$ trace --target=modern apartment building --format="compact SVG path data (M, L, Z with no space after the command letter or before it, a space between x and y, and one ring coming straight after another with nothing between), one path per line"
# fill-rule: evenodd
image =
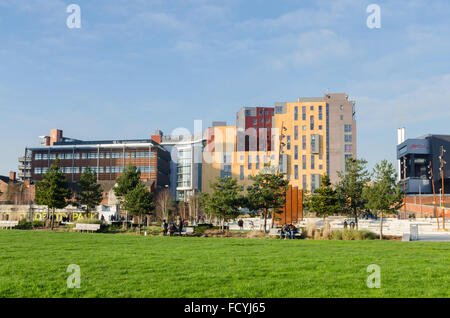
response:
M161 145L171 154L170 169L170 187L171 195L178 201L187 201L191 195L202 190L202 152L204 144L203 134L187 135L177 135L165 136L161 134Z
M348 157L356 158L356 133L355 106L354 102L349 100L347 94L325 94L325 97L309 98L300 98L295 102L289 102L275 103L274 127L283 133L280 158L280 169L290 180L291 185L311 191L320 186L320 177L325 174L329 175L331 182L335 184L338 180L337 171L345 171L345 162Z
M237 151L271 151L272 120L274 113L274 107L242 107L236 114L237 140Z
M321 177L325 174L329 175L332 183L336 183L338 179L337 171L345 171L345 162L348 157L356 158L356 136L355 103L347 98L347 94L326 94L322 97L312 98L300 98L295 102L283 102L275 103L274 112L272 119L270 150L244 150L253 148L242 147L238 140L243 140L239 133L239 128L221 123L207 129L206 144L203 162L203 190L210 193L209 184L219 176L231 176L238 179L239 183L245 187L251 184L250 176L258 173L268 163L268 169L274 172L278 169L289 179L292 186L304 190L311 191L320 186ZM238 113L238 125L242 125L241 116L246 111L259 109L242 108ZM248 116L255 115L249 111Z
M137 166L141 173L141 179L150 184L155 189L169 185L169 169L170 153L157 142L151 139L127 140L104 140L84 141L68 138L64 138L62 130L53 130L49 136L41 137L42 142L40 147L26 149L26 157L30 166L32 181L41 180L43 175L54 161L59 158L61 168L70 183L75 183L79 180L82 173L88 168L96 173L98 182L102 183L108 181L114 182L129 164ZM19 166L23 163L19 160Z

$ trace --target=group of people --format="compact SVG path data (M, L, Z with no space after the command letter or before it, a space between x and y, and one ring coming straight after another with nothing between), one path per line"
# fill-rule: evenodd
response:
M281 227L280 234L280 238L285 238L293 239L295 238L295 234L298 233L298 229L292 224L285 224Z
M178 225L177 227L176 222L172 222L169 224L165 221L167 220L163 220L162 224L163 234L166 237L169 232L169 236L172 236L176 234L174 233L179 233L180 236L182 234L182 230L184 226L184 220L180 218L178 221Z

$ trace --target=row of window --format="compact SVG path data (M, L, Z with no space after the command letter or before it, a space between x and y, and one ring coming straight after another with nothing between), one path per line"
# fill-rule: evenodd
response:
M122 173L125 167L121 166L113 166L99 167L93 166L95 167L89 167L89 170L95 173ZM87 167L60 167L61 171L66 174L75 174L84 173L87 169ZM141 172L154 172L154 166L138 166L137 169ZM34 173L38 175L39 174L44 174L48 171L48 167L34 167Z
M323 119L323 106L319 105L318 108L319 121ZM306 106L302 106L302 120L306 120ZM294 120L298 120L298 106L295 106L294 109ZM311 112L312 111L314 111L314 107L312 104L310 107ZM313 117L315 116L310 116L310 120L314 121Z
M94 152L88 153L81 153L81 159L110 159L133 158L153 158L155 153L151 152L98 152L100 153ZM60 160L75 159L80 159L80 153L61 153L57 154L53 153L47 154L49 153L35 153L35 160L56 160L57 156Z

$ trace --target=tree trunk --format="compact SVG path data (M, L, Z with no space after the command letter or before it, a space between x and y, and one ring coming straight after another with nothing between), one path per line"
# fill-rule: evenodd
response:
M263 230L265 234L266 232L267 217L267 207L264 212L264 228Z
M53 230L54 226L54 218L55 208L52 209L51 220L51 230Z
M380 240L384 239L383 238L383 231L382 233L383 227L383 213L381 210L380 215Z
M354 211L354 215L356 230L359 230L358 225L358 223L357 210L355 206Z

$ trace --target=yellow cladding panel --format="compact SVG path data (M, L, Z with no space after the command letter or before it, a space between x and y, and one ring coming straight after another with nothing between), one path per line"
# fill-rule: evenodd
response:
M326 111L326 104L323 100L319 102L304 102L286 103L286 114L274 114L274 127L281 131L283 123L287 130L284 133L283 143L287 145L283 147L283 154L288 154L288 166L287 173L289 177L291 185L303 188L303 176L306 176L307 186L308 191L311 187L311 174L317 174L321 175L326 174ZM319 152L316 154L311 152L311 135L320 135ZM295 166L297 166L298 172L297 179L295 175ZM304 170L303 161L304 157L306 160L306 165ZM297 145L298 151L297 157L295 157L295 151ZM306 144L302 143L305 137ZM319 120L319 112L321 112L321 117ZM311 164L314 157L314 165ZM316 183L316 187L320 186Z

